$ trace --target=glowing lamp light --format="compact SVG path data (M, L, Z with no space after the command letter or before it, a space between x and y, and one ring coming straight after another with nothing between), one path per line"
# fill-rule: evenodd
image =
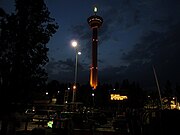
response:
M81 55L81 52L79 50L78 55Z
M74 91L76 89L76 85L74 85L73 87Z
M72 45L73 47L77 47L77 42L76 41L72 41Z

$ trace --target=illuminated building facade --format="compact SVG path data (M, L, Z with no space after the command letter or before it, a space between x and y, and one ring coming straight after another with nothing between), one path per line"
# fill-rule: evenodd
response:
M92 30L92 61L90 69L90 84L92 88L96 89L96 88L98 84L98 70L97 59L97 55L98 49L97 51L98 39L98 30L102 24L103 22L103 21L102 17L96 15L97 11L97 7L94 7L94 15L91 16L87 19L88 23Z

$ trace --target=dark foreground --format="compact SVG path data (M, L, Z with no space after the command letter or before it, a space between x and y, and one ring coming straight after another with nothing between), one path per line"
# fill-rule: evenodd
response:
M16 130L15 134L11 134L10 132L6 134L0 134L1 135L179 135L180 110L145 110L138 112L134 114L129 116L128 115L124 116L119 115L121 116L115 118L109 119L105 122L102 123L104 124L98 125L90 124L90 122L86 123L81 123L83 122L78 119L76 122L75 120L72 126L71 124L73 123L66 125L62 125L58 127L48 127L47 125L43 125L38 123L28 122L28 124L25 123L27 122L22 122L18 128L16 128Z
M16 135L128 135L127 133L123 133L116 131L99 130L93 131L81 129L77 129L72 131L72 132L67 131L69 130L59 129L53 130L53 129L37 128L36 128L31 131L18 131L17 130Z

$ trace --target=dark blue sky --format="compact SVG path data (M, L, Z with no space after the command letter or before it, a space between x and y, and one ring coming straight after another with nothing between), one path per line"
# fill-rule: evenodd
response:
M112 0L108 1L102 0L45 0L50 12L51 17L55 18L55 21L59 24L59 28L56 34L51 39L48 45L50 50L48 55L50 60L47 66L47 70L49 74L50 79L56 79L62 82L73 82L74 78L75 58L75 50L71 46L71 40L76 39L78 42L79 48L82 52L82 55L78 57L79 66L78 67L78 82L83 83L87 83L89 80L89 69L91 62L91 38L92 32L87 23L87 18L93 14L93 6L97 4L98 10L98 15L104 19L104 22L102 26L99 30L98 61L99 77L99 82L106 83L119 82L125 79L129 79L130 82L133 81L139 82L143 87L156 87L156 85L153 73L152 67L154 64L160 84L163 85L169 79L173 84L180 83L180 38L179 39L180 31L180 1L178 0L119 0ZM6 10L13 11L13 0L0 0L0 3Z

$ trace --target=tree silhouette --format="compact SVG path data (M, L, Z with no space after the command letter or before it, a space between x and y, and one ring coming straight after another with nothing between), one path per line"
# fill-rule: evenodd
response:
M1 108L5 106L6 109L1 109L1 129L0 134L6 134L7 132L8 123L15 123L14 118L10 116L12 116L13 112L17 110L16 106L14 107L12 103L23 103L30 102L33 98L34 93L38 93L45 88L47 79L47 74L44 66L49 60L47 56L48 48L46 45L50 39L51 36L55 33L58 28L58 25L53 18L50 17L50 13L43 0L15 0L15 12L9 15L10 14L5 13L3 9L0 9L0 44L1 42L0 51L0 106Z
M23 0L15 0L15 12L10 15L6 14L1 11L0 26L0 40L1 44L0 49L0 65L1 63L0 72L0 99L8 98L6 103L19 102L28 102L33 99L33 92L39 92L45 88L46 82L48 76L44 67L49 60L47 56L48 49L47 44L52 36L53 36L58 28L58 25L53 18L50 17L50 13L43 0L27 0L29 1Z

